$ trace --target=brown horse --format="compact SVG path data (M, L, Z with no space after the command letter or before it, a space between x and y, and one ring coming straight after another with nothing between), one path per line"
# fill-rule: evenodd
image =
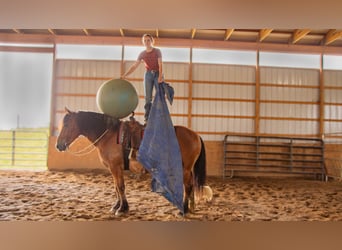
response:
M101 162L109 169L113 177L115 189L118 198L111 210L116 215L120 215L128 212L129 208L125 193L124 172L124 164L126 156L125 149L131 147L133 152L139 148L142 136L142 132L143 126L132 118L131 121L121 121L115 118L100 113L80 111L78 112L72 112L66 108L66 114L63 119L61 130L57 140L56 148L60 151L66 151L72 142L81 135L85 136L97 148ZM211 191L209 187L205 186L206 174L206 161L204 144L201 138L193 131L183 126L175 126L176 135L180 146L183 165L183 173L184 195L183 199L184 213L194 210L195 201L194 196L194 191L199 191L198 194L203 190ZM132 157L131 163L138 164Z

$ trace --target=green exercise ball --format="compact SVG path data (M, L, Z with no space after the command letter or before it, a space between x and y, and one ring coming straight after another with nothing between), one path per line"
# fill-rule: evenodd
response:
M125 80L121 79L111 79L111 80L104 82L100 87L97 92L96 99L98 109L105 114L115 117L119 119L123 118L131 114L136 108L138 104L138 96L136 91L133 85L129 82Z

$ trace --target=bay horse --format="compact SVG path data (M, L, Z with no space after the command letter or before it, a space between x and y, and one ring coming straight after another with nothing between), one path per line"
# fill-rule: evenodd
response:
M57 139L56 148L60 151L66 151L73 142L81 135L85 136L97 149L99 157L103 165L107 167L112 174L117 200L111 210L117 217L129 211L129 207L125 193L124 170L124 163L127 156L124 152L128 145L131 147L133 152L138 150L141 141L143 126L133 118L128 121L123 121L101 113L82 111L74 112L65 108L66 113L62 120L60 132ZM183 167L183 175L184 193L183 198L184 214L194 211L195 200L194 197L196 190L196 197L206 191L211 192L210 186L205 185L206 177L206 157L204 144L200 136L193 131L183 126L174 126L181 152ZM136 166L138 163L133 156L130 161Z

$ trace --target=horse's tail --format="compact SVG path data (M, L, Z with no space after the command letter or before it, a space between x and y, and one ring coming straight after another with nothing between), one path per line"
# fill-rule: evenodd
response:
M194 168L194 185L196 189L199 189L205 185L206 181L206 153L204 143L201 137L200 136L201 146L201 150L200 154L195 163Z
M207 185L206 184L206 174L207 176L206 169L206 155L205 146L203 141L201 137L200 136L201 146L201 150L200 154L195 163L194 168L194 181L195 193L196 199L205 198L209 202L212 198L212 192L211 188Z

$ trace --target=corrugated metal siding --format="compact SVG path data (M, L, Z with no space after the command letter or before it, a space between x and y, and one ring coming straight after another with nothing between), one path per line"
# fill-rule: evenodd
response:
M169 79L178 80L188 81L189 77L189 64L187 63L176 63L164 62L163 65L163 70L165 79Z
M217 64L213 65L207 64L193 64L193 79L202 83L194 83L192 87L193 91L191 96L195 99L192 104L192 114L196 116L192 118L192 125L194 130L209 133L202 136L208 140L222 140L224 135L227 131L245 133L253 133L254 129L254 120L244 118L247 116L254 117L255 111L255 87L253 84L255 81L255 68L248 66L223 65ZM225 116L228 118L216 117L216 116Z
M342 71L336 70L324 70L324 82L326 88L324 92L324 98L326 104L324 108L325 119L327 120L331 119L332 120L342 120L342 89L340 89L342 86ZM338 133L342 132L342 121L325 121L325 133ZM331 89L328 87L332 87Z
M333 133L341 133L342 129L342 125L341 121L331 121L329 122L325 122L325 132L326 134Z
M268 67L260 67L260 76L260 133L283 134L310 135L317 134L319 130L319 104L319 71L311 69L284 68ZM269 86L263 84L277 84L280 86ZM275 120L271 118L282 118L282 120ZM317 119L317 121L313 121L309 119ZM303 120L292 120L294 118Z
M227 119L207 117L193 117L193 129L196 131L204 132L208 131L212 133L220 132L222 134L209 134L211 133L200 135L206 140L223 140L224 134L228 132L243 133L254 133L254 119Z
M186 116L188 112L188 101L186 100L174 100L173 104L171 106L167 101L169 109L171 115L174 114L182 115Z
M341 87L342 85L342 71L340 70L324 70L324 80L325 86L332 86Z
M316 134L319 130L319 124L318 122L308 121L302 121L280 120L261 120L260 123L260 133L265 134L286 134L305 135L309 135Z
M254 116L255 113L254 108L255 104L251 102L242 102L220 101L216 101L198 100L194 101L193 100L192 114L214 115L235 116Z
M342 120L342 108L341 106L333 105L326 105L325 108L324 113L325 111L325 118L327 119L331 119L336 120L338 119Z
M318 119L319 117L319 105L296 104L280 104L276 103L268 104L270 103L265 104L263 103L261 104L260 105L260 115L263 116L271 117L275 117L282 118L280 117L295 118L301 118Z
M174 124L188 126L188 118L191 118L192 129L202 132L201 136L206 140L222 140L224 133L228 132L253 134L255 130L255 67L248 66L198 63L192 64L192 75L193 79L189 79L190 75L190 63L167 62L163 63L165 78L175 89L175 97L173 105L169 108ZM275 134L316 135L319 131L319 70L313 69L283 68L273 67L260 67L260 134ZM121 61L79 60L57 60L56 66L55 97L57 111L61 111L66 106L73 110L90 110L97 111L95 96L99 87L106 79L120 77L121 67ZM325 120L331 119L334 121L325 121L325 133L342 131L342 100L342 75L342 71L334 70L325 70L324 74L325 92ZM142 81L145 69L142 63L136 71L129 76L140 97L136 117L139 121L143 122L144 104L144 89ZM57 112L55 116L55 127L63 114ZM134 61L125 61L124 66L125 72ZM189 89L191 80L193 80L190 94Z
M61 60L57 60L56 67L56 73L59 77L63 76L82 77L106 77L111 78L116 76L119 77L120 75L120 71L121 61L110 61L88 60L65 60L59 59Z
M255 83L255 67L245 66L226 65L214 64L193 64L193 80L206 81L219 81L232 82Z
M261 86L260 93L260 99L263 100L267 100L288 101L293 101L314 102L318 102L319 100L319 88L314 89L312 88L287 88L286 86L280 87L269 87Z
M220 84L205 84L200 83L202 84L194 84L193 87L193 97L210 98L214 99L219 98L226 98L239 99L254 100L255 96L255 86L236 85Z
M319 86L319 70L311 69L303 69L289 68L267 67L260 67L260 83L269 83L285 85L308 86Z
M342 103L342 89L326 89L325 92L325 101L329 103ZM342 81L340 82L341 86L342 86Z
M79 80L77 79L73 80L69 80L59 79L61 80L57 80L57 93L79 94L96 94L97 91L100 86L104 81L105 80Z

